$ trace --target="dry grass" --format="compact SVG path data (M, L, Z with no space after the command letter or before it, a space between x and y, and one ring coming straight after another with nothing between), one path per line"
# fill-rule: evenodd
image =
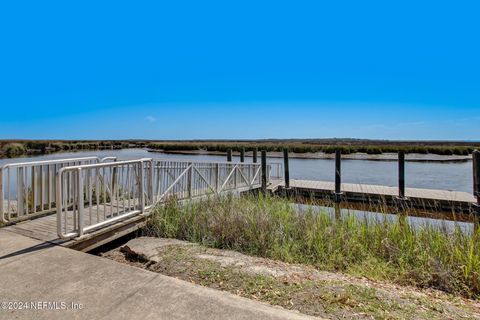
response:
M464 233L458 229L450 235L435 227L414 228L405 221L406 217L400 216L393 221L385 219L359 219L352 215L339 219L329 214L310 210L301 213L297 212L288 200L274 197L254 196L214 199L182 206L173 203L157 208L149 224L149 232L160 237L175 238L200 243L210 247L230 249L253 255L281 260L287 262L309 264L323 270L344 272L356 275L426 288L435 288L453 294L477 298L480 294L480 232Z

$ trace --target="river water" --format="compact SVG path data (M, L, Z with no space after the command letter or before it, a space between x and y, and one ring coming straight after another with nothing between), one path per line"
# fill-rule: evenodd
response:
M338 215L343 218L354 216L359 222L366 221L373 223L394 222L399 218L397 214L383 213L375 212L371 211L357 210L349 208L343 208L337 213L335 208L326 206L299 204L293 204L296 210L301 213L305 213L311 210L312 213L317 214L325 214L333 218L338 217ZM442 230L446 233L453 233L458 230L464 233L471 233L474 231L474 227L473 223L467 222L453 221L424 217L406 216L406 222L415 229L433 228Z
M472 193L473 182L472 173L472 162L406 162L406 187L438 189L468 192ZM391 186L397 186L397 163L392 161L351 160L345 159L342 162L342 182L349 183L358 183ZM0 159L0 164L15 162L34 161L52 159L91 156L105 157L114 155L120 159L153 158L182 159L217 161L225 161L227 157L216 155L192 155L168 154L157 152L149 152L143 149L124 149L122 150L111 150L68 152L22 158ZM290 178L295 179L300 179L330 181L334 181L334 160L328 159L290 159ZM268 158L269 163L281 163L283 159L275 158ZM246 161L252 161L247 156ZM234 162L239 160L234 157Z

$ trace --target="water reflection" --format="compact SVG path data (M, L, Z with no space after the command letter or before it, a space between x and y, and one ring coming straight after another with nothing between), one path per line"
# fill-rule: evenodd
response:
M332 218L338 219L353 216L360 221L366 221L372 223L382 223L387 222L391 223L397 221L399 217L397 214L378 212L348 208L343 208L337 205L328 206L320 205L310 205L295 203L294 206L298 213L307 213L310 211L315 214L325 214ZM417 230L424 228L435 228L443 231L446 233L453 233L457 229L465 233L471 233L474 229L474 224L470 222L454 221L423 217L407 216L406 220L408 224Z

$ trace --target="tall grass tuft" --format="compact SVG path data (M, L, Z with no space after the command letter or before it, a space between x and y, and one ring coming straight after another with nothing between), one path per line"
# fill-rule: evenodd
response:
M385 219L361 219L352 214L338 218L326 212L315 211L311 208L300 212L286 199L268 196L252 196L238 198L228 197L181 205L174 202L158 207L150 220L146 230L151 235L186 240L217 248L237 250L252 255L271 258L293 263L311 264L322 270L337 271L403 284L434 288L468 297L480 297L480 232L476 231L468 233L457 230L448 234L438 228L431 226L416 228L405 222L406 216L398 216L394 221Z

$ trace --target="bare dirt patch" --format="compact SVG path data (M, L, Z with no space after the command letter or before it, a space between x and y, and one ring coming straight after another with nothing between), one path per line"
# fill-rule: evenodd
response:
M320 271L311 266L290 264L273 260L249 256L234 251L213 249L180 240L143 237L129 241L126 245L102 254L104 257L202 285L288 308L310 315L333 319L480 319L480 304L476 301L456 297L434 290L422 290L329 272Z

